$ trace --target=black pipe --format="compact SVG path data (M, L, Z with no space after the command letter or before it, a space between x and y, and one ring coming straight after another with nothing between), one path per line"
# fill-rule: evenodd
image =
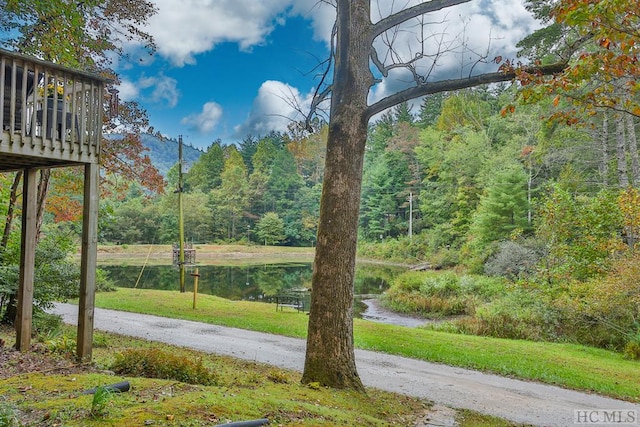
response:
M121 382L105 386L103 387L106 389L113 392L125 392L129 391L130 387L130 385L129 381L124 381L122 382ZM88 390L83 391L82 394L95 394L97 390L98 386Z
M243 421L227 423L228 424L219 424L218 427L254 427L266 425L269 423L269 419L257 419L255 420Z

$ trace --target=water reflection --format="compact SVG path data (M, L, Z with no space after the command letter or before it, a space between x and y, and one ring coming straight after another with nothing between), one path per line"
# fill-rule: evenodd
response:
M234 300L261 300L289 290L311 287L312 263L287 263L285 264L267 264L243 266L230 266L204 265L198 267L200 276L198 287L199 293L208 294ZM136 287L142 289L179 290L178 270L173 266L163 265L159 266L147 266L143 269L139 266L100 266L106 270L116 286L123 287ZM367 265L358 265L355 278L355 294L360 295L377 295L387 289L392 278L404 270L402 268L391 266ZM187 291L192 291L193 281L189 274L195 272L195 267L188 267L186 274Z

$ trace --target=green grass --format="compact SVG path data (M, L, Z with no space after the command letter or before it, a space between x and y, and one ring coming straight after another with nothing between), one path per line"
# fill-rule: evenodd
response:
M119 351L135 348L161 349L184 359L202 359L208 368L215 372L217 380L214 386L193 385L170 380L115 376L100 372L90 373L59 374L55 371L19 375L3 379L0 383L0 395L6 408L15 408L20 415L21 425L40 426L166 425L177 426L202 426L235 421L268 418L273 425L303 423L310 426L345 426L366 425L371 426L412 425L428 408L429 402L372 389L365 394L301 385L299 373L225 357L205 354L164 344L97 332L108 345L94 349L94 362L98 368L108 369ZM84 395L82 391L126 380L132 385L130 391L125 393L111 393L100 400L94 395Z
M573 389L588 391L636 402L640 400L640 362L627 360L619 353L579 345L522 341L453 334L423 329L380 324L356 319L354 323L354 338L356 347L430 361L479 370L522 379L538 381ZM295 311L276 312L275 305L242 301L231 301L208 295L198 295L198 309L192 310L192 294L167 291L126 289L120 288L117 292L96 294L96 306L106 308L184 319L302 338L306 335L308 317Z

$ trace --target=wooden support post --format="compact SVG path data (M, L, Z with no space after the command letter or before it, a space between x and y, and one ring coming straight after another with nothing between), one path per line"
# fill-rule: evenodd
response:
M97 245L98 199L99 167L97 163L85 164L83 214L83 223L81 257L81 271L77 339L77 358L81 361L89 361L92 356L94 309L95 299L96 281Z
M200 269L196 268L194 273L190 275L194 277L193 299L193 309L197 309L197 302L198 286L199 276L200 278L199 270Z
M21 243L20 269L16 321L16 348L21 351L26 351L30 349L32 326L33 301L35 265L37 209L37 169L27 169L23 175L23 190Z

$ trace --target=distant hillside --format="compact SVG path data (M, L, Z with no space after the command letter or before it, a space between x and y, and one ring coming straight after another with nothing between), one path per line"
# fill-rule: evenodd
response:
M178 162L178 141L170 139L162 139L150 134L142 134L141 139L142 143L149 151L145 152L150 158L153 164L159 171L162 175L166 177L168 170ZM203 152L189 145L183 144L183 158L185 162L185 170L191 166L194 162L198 160L200 156ZM115 139L122 136L117 134L105 135L106 138Z

